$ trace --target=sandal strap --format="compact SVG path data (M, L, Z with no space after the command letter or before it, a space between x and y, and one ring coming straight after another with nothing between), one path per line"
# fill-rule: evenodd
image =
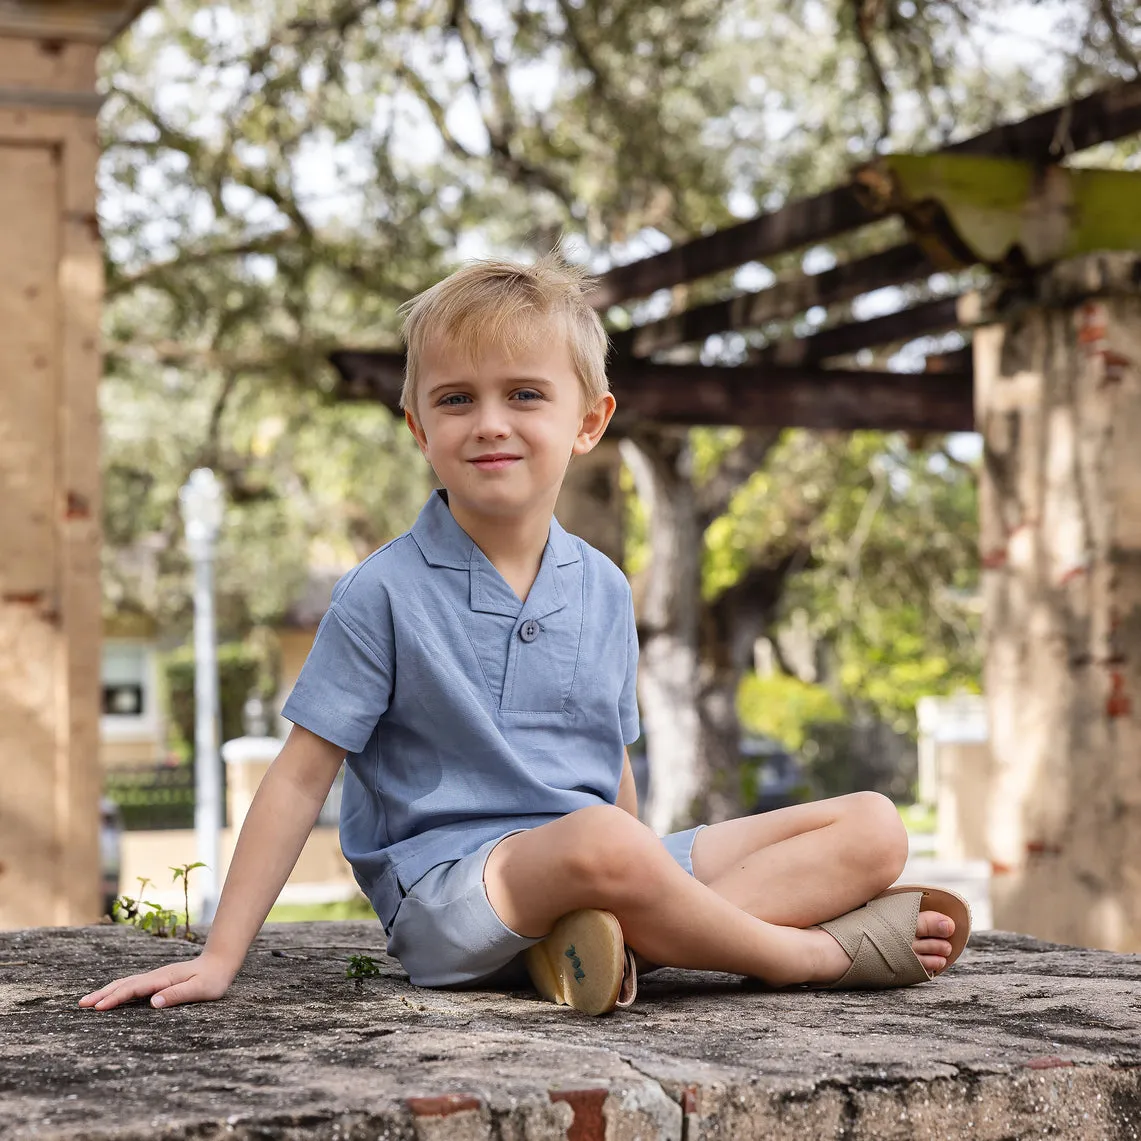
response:
M837 940L852 960L852 965L843 977L832 985L831 989L884 988L926 981L931 977L912 949L922 898L922 891L896 893L873 900L864 906L819 926Z
M632 1006L637 996L638 986L638 973L635 958L635 953L627 946L624 950L624 973L615 1006L623 1009Z

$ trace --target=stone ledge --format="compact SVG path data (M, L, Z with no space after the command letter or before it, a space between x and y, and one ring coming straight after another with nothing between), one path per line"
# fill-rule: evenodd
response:
M1141 957L1059 946L1012 934L979 934L954 970L933 984L885 993L764 992L731 976L664 971L646 978L634 1010L593 1020L519 993L425 991L412 988L384 950L383 934L376 924L347 922L267 926L227 997L220 1003L156 1011L143 1004L101 1014L77 1008L76 997L110 978L150 968L197 949L112 926L0 933L0 1137L96 1141L188 1138L464 1141L651 1141L953 1138L987 1141L1051 1137L1124 1140L1141 1136ZM350 954L370 954L380 963L381 977L357 981L344 977Z

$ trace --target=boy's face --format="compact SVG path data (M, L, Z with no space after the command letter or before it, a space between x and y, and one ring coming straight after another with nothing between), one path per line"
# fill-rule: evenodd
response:
M485 350L474 363L446 346L427 352L422 360L414 410L406 411L406 419L423 453L448 491L451 509L462 516L506 519L551 514L571 455L588 453L601 437L614 410L614 398L605 393L592 408L586 409L584 391L574 371L564 334L557 327L540 333L531 346L511 358L495 347Z

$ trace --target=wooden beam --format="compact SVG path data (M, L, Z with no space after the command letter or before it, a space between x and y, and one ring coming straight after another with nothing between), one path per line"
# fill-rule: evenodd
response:
M844 430L862 429L932 431L956 431L973 429L973 386L969 368L925 374L910 374L747 365L739 367L688 365L659 365L623 358L611 366L612 385L619 407L613 427L620 433L642 420L681 424L797 427ZM376 400L396 413L404 364L403 354L343 351L331 357L342 378L336 394L339 399Z
M905 243L813 275L800 275L783 280L764 290L739 295L717 302L695 307L673 316L612 334L611 341L615 354L645 357L678 344L700 342L712 335L732 330L753 329L773 320L787 320L815 306L827 306L845 301L880 288L911 281L935 273L935 268L917 244Z
M859 200L851 186L843 186L809 198L794 200L781 208L613 270L600 277L592 301L598 309L735 267L827 240L884 216ZM1128 81L1016 123L1002 125L943 148L937 153L964 153L1007 156L1042 162L1063 159L1068 153L1141 131L1141 79Z
M694 365L663 366L639 363L613 377L613 389L619 408L614 421L619 431L640 420L691 425L773 426L841 430L969 431L974 429L973 384L970 373L905 374L851 370L802 369L747 365L738 368Z
M360 350L339 350L330 354L329 359L342 378L334 391L337 400L373 400L385 404L392 411L399 412L399 400L403 384L406 358L404 352L395 352Z
M1062 161L1071 153L1141 132L1141 79L1133 79L1097 91L1082 99L1059 106L1017 122L1000 125L981 134L941 148L938 153L963 153L998 156L1035 162Z
M958 312L958 297L950 297L922 303L881 317L841 324L804 337L776 342L749 355L757 363L791 366L817 362L833 357L853 353L865 348L909 341L925 335L952 330L961 324Z
M841 186L812 197L795 200L782 208L676 246L663 252L611 270L599 278L590 300L598 310L628 299L646 296L659 289L694 280L752 261L763 259L828 239L876 220L881 215L862 204L852 186Z

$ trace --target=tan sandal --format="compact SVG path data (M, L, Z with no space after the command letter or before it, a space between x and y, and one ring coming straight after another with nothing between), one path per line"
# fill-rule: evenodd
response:
M932 978L912 949L920 911L934 911L951 917L955 926L947 968L955 962L966 945L971 929L970 909L966 900L954 892L920 885L900 885L889 889L865 905L819 926L835 938L852 960L851 967L839 980L823 989L878 989L905 986L928 981Z
M525 952L524 962L536 990L548 1001L594 1015L630 1006L637 995L637 974L632 952L625 947L621 927L612 912L594 909L585 909L570 913L559 920L548 936Z

